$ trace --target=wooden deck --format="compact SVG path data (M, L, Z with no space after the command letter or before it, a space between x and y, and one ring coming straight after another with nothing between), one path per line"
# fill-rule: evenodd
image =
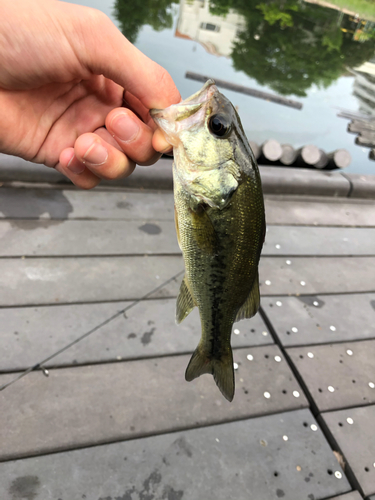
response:
M266 199L267 235L260 266L262 305L257 317L236 324L232 339L236 368L236 395L231 405L222 397L209 375L188 383L184 380L185 368L201 334L197 310L177 327L174 321L175 300L184 268L173 223L173 195L169 192L105 188L87 192L57 186L31 187L0 187L0 427L0 500L279 500L355 500L375 498L375 202L371 200L267 195Z

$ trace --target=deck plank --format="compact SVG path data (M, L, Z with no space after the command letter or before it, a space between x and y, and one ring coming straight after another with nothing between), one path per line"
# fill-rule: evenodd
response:
M26 189L14 188L1 188L0 207L0 217L7 219L15 219L13 224L17 224L16 219L42 219L63 220L67 219L132 220L154 219L159 220L174 220L173 196L172 192L149 192L140 190L134 191L121 190L115 191L100 190L86 191L75 189L52 189L30 188Z
M0 204L0 218L13 219L16 225L16 219L43 219L62 220L67 219L124 220L142 220L147 219L160 220L173 220L174 216L173 201L173 194L169 192L156 192L122 190L108 191L104 190L82 191L71 189L48 189L34 188L23 189L2 187L1 191ZM265 196L267 224L298 225L340 226L356 226L375 227L375 203L371 200L352 200L329 197L312 198L314 197L276 196Z
M366 496L375 494L375 469L374 465L375 435L374 431L375 413L375 405L363 407L354 408L338 411L323 413L322 418L332 434L340 449L346 461L354 474L365 495Z
M364 294L317 295L293 297L268 297L263 298L261 305L272 325L278 337L284 346L310 345L324 343L339 342L375 338L375 322L373 321L375 308L375 294Z
M182 256L132 256L126 257L112 256L114 257L48 258L0 258L0 305L4 307L32 305L78 303L139 299L183 269ZM375 257L294 257L290 260L280 257L265 257L260 260L260 283L262 295L283 295L355 292L373 292L375 287L373 275L367 271L375 268ZM175 297L178 291L179 281L174 281L156 294L154 298Z
M262 254L265 255L279 255L292 256L311 255L318 256L322 255L331 256L358 255L375 255L375 229L369 228L318 227L290 226L271 226L267 227L267 232Z
M260 261L260 283L262 295L306 295L326 293L374 292L375 284L373 274L368 271L375 268L375 257L293 257L289 259L284 257L269 257L263 256Z
M353 226L375 227L375 203L371 200L364 201L360 200L351 200L335 198L324 198L294 197L265 196L267 224L277 224L286 225L290 224L303 225L330 226Z
M320 412L371 404L375 404L375 377L373 361L375 357L375 340L305 347L288 348L287 352L311 394Z
M64 221L34 220L0 220L0 257L21 256L71 256L149 254L179 254L174 221L160 221L152 219L140 221L96 221L68 220ZM313 255L375 255L375 228L359 228L280 226L271 226L267 228L266 239L262 251L262 255L283 255L290 256Z
M122 314L86 338L44 365L48 367L113 361L119 358L123 360L192 352L196 347L200 338L201 330L199 315L197 308L178 326L175 322L176 299L161 299L140 302L126 312L126 317ZM109 303L17 308L0 308L0 371L10 371L23 370L48 357L132 303L132 302ZM237 323L231 341L233 347L240 347L270 344L273 340L259 313L254 318Z
M334 497L328 500L362 500L362 497L358 491L353 491L351 492L343 495L337 496L339 497Z
M284 497L290 500L334 498L338 500L360 500L354 493L337 497L351 488L320 429L314 432L302 423L317 424L308 409L291 412L232 423L101 446L0 464L0 497L4 500L14 500L13 494L27 483L38 500L49 500L53 498L97 500L148 498L176 500L220 500L232 498L247 499L250 491L253 499L277 500ZM327 474L327 470L339 471L342 478ZM282 435L288 436L288 441L283 440Z
M33 372L0 392L0 443L0 460L4 460L139 437L147 435L240 419L307 407L307 401L278 347L273 345L234 350L234 359L239 366L235 373L237 386L234 400L231 404L223 398L210 375L203 376L188 384L183 378L190 356L177 356L49 370L49 378L40 373ZM0 375L0 385L13 380L14 374ZM246 359L249 354L253 356L252 360ZM266 391L271 397L264 397Z
M157 221L150 219L141 221L88 221L74 220L70 221L26 220L0 220L0 256L70 256L150 254L181 254L177 241L174 221Z
M153 256L133 256L131 257L44 258L26 259L0 259L0 304L4 306L94 302L139 299L184 269L182 257L178 256L159 257ZM176 297L179 287L179 281L175 280L156 295L162 297Z

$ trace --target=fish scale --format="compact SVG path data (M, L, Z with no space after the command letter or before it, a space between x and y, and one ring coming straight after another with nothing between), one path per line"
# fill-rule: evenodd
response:
M185 377L188 382L205 373L211 373L224 396L231 402L234 395L234 377L233 360L230 340L233 323L237 320L251 317L257 312L259 305L258 265L265 232L265 222L263 196L258 168L236 111L230 102L217 89L213 81L208 81L201 90L181 103L162 110L152 110L151 114L174 148L175 161L173 168L176 228L179 244L183 254L186 272L177 301L176 318L178 323L184 319L196 305L199 310L202 329L201 338L187 368Z

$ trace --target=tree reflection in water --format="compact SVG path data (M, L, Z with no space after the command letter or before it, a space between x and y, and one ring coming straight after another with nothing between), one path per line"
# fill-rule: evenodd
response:
M363 22L339 11L296 0L267 1L263 0L210 0L210 12L215 15L225 16L232 9L242 15L245 20L245 26L238 34L233 42L232 57L234 68L244 72L262 85L267 85L279 94L305 96L308 89L314 84L320 87L326 87L353 68L359 66L375 56L375 23ZM151 25L157 31L172 27L173 21L171 6L178 1L164 0L145 0L141 2L133 3L128 0L115 0L115 14L120 23L122 31L130 41L135 42L140 28L146 24Z

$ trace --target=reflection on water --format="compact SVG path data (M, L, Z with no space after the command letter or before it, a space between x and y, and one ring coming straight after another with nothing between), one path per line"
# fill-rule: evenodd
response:
M178 20L175 36L190 39L198 42L209 52L216 55L231 56L235 70L242 71L262 85L267 85L279 94L288 95L306 96L306 92L313 84L324 88L352 69L362 65L375 55L375 23L352 14L346 14L335 8L327 8L314 3L298 0L267 1L263 0L181 0ZM150 25L158 31L172 26L172 19L171 7L174 2L170 0L148 0L134 4L126 0L115 0L115 12L123 32L130 40L134 42L141 27L146 24Z
M160 31L166 28L171 28L173 23L173 19L171 11L171 7L173 3L178 3L178 0L145 0L133 2L128 0L116 0L114 6L114 14L120 23L120 27L124 35L133 43L136 41L140 28L145 25L150 25L155 31Z

